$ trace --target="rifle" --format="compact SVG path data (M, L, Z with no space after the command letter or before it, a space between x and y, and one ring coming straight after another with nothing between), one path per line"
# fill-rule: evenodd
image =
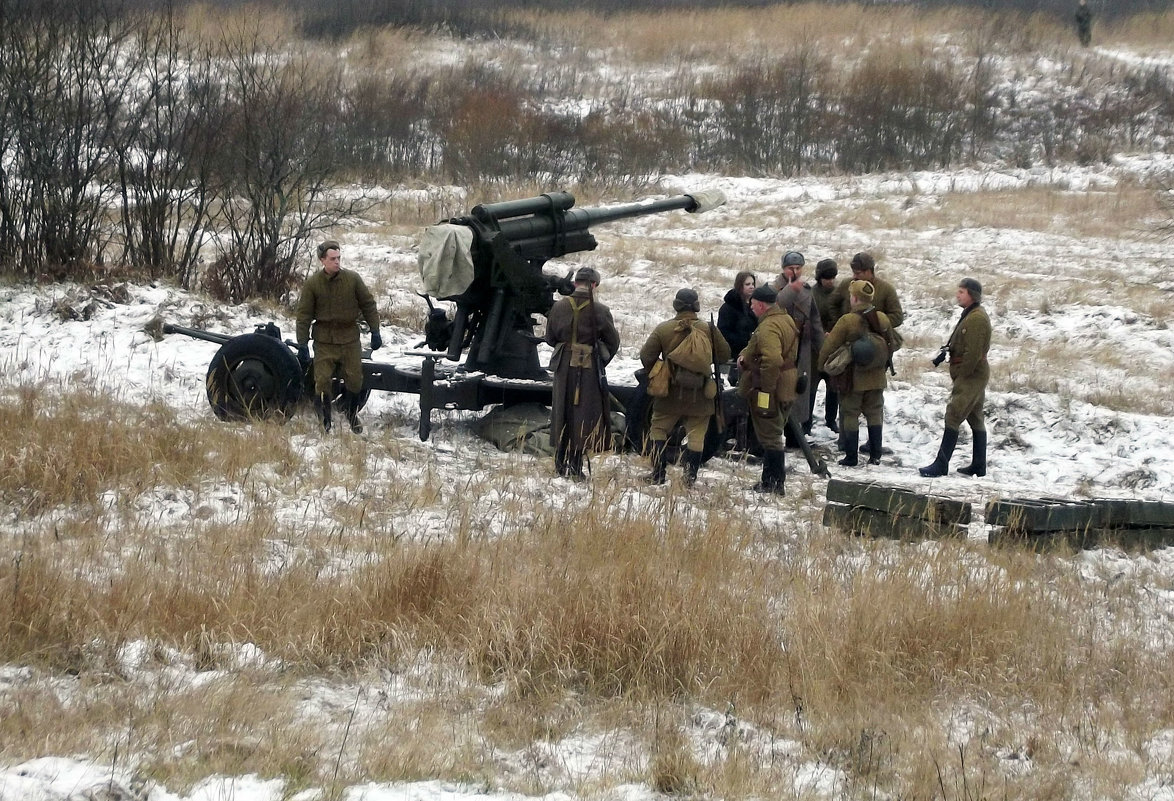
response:
M714 332L715 328L712 312L709 321L709 332L711 348L712 368L716 389L714 401L714 417L716 421L719 436L723 434L725 430L724 411L722 405L722 380L719 367L717 362Z
M594 298L594 286L588 288L590 318L592 341L592 361L601 398L603 419L607 440L611 439L611 426L610 415L611 411L610 392L607 382L606 375L599 351L600 345L598 327L598 319L596 315L596 306Z

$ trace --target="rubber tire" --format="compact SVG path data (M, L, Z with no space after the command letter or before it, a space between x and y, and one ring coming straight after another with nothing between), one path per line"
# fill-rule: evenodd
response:
M297 358L282 341L263 334L246 334L234 338L225 343L213 358L206 376L207 397L215 415L222 420L277 419L284 423L292 415L302 395L303 381L302 368Z
M652 399L647 393L647 384L641 380L636 391L630 395L625 411L626 424L625 437L627 445L638 453L643 452L652 414ZM702 462L706 462L718 452L724 438L718 434L716 418L711 417L707 431L702 453ZM685 435L684 426L679 424L670 435L666 457L670 463L675 463L680 455L680 451Z

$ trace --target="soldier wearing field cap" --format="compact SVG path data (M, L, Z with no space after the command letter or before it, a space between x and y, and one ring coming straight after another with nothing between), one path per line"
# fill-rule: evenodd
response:
M326 240L317 246L317 255L322 267L305 281L296 309L296 336L300 361L309 362L309 341L312 335L314 342L313 370L316 399L322 418L324 430L331 431L331 386L335 370L341 367L344 385L344 406L350 427L356 433L362 433L363 427L357 416L362 396L363 376L358 318L365 320L371 332L371 351L382 347L380 323L375 300L358 273L341 268L340 244L334 240Z
M751 296L751 309L760 320L746 347L738 357L738 366L742 372L737 393L748 401L753 428L764 451L761 480L752 487L754 491L784 495L785 469L785 453L783 449L783 431L796 391L799 333L793 319L777 305L777 292L768 284L757 288Z
M694 485L701 462L707 429L715 410L716 383L710 374L684 374L678 365L670 368L669 394L665 397L654 397L648 447L652 470L645 483L662 485L666 480L666 463L665 450L670 433L682 421L686 431L686 450L683 457L684 467L683 481L686 486ZM685 339L691 329L696 329L710 341L711 354L709 369L711 374L713 361L724 363L731 358L731 349L721 331L711 324L698 319L700 304L698 293L690 288L682 288L676 294L672 303L675 316L656 327L640 350L640 360L647 371L660 359L666 359Z
M555 466L557 474L575 480L584 480L583 459L587 451L605 449L609 443L608 400L603 370L619 348L620 340L609 308L596 300L594 293L600 282L600 275L595 269L584 266L575 271L573 293L557 301L548 312L545 339L554 349L550 363L553 387L551 410L551 440L555 447Z
M868 427L870 464L879 464L882 448L884 391L887 385L885 364L883 359L878 366L857 363L844 378L846 385L840 388L842 434L845 445L845 457L838 463L842 466L856 466L858 462L859 432L859 417L864 415ZM854 280L849 285L850 312L842 315L826 338L818 360L819 369L823 370L831 354L842 345L856 345L871 330L882 335L891 325L887 315L874 309L875 289L869 281ZM876 329L872 328L869 321L874 311Z
M970 426L973 442L972 462L957 472L967 475L982 476L986 474L987 435L984 416L985 391L989 378L988 354L992 331L989 317L981 305L982 286L975 278L964 278L959 283L955 297L957 304L964 310L942 351L934 361L935 366L948 357L952 387L945 414L945 428L938 454L932 463L919 469L921 476L936 477L948 474L950 459L957 444L961 424L965 422Z
M803 254L796 251L789 251L782 257L782 273L776 284L778 291L778 305L792 317L799 331L800 343L797 361L800 376L807 376L808 386L815 384L812 376L814 363L817 357L825 335L818 307L814 299L812 289L803 279L805 260ZM813 410L812 397L805 389L791 405L790 418L796 422L803 433L810 433ZM786 447L799 447L799 443L793 439L791 428L784 431Z

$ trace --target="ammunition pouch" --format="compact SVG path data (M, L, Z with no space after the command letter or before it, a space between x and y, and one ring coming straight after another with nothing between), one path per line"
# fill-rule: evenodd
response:
M591 345L580 344L570 343L569 366L573 368L586 368L590 369L594 367L593 359L594 349Z

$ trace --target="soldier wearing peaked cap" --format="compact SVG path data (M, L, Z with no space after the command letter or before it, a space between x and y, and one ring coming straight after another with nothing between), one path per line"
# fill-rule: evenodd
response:
M721 331L711 324L698 319L700 303L697 291L684 287L677 292L672 304L676 316L656 326L641 349L640 358L645 370L651 370L658 360L665 359L695 330L711 344L706 374L700 374L679 364L665 364L670 371L669 395L653 399L653 412L649 430L648 450L653 472L645 479L648 484L663 484L666 480L666 463L665 450L670 433L682 421L686 430L686 450L684 456L684 482L688 487L694 485L701 462L707 428L713 415L717 386L711 374L713 362L724 363L731 358L731 349Z
M600 281L599 273L591 267L580 267L574 277L574 291L554 304L548 313L545 340L554 347L550 365L553 382L551 413L551 440L555 447L555 466L558 474L575 480L583 480L583 459L586 451L606 449L610 438L607 396L604 368L619 349L620 341L610 310L595 299L594 292Z

